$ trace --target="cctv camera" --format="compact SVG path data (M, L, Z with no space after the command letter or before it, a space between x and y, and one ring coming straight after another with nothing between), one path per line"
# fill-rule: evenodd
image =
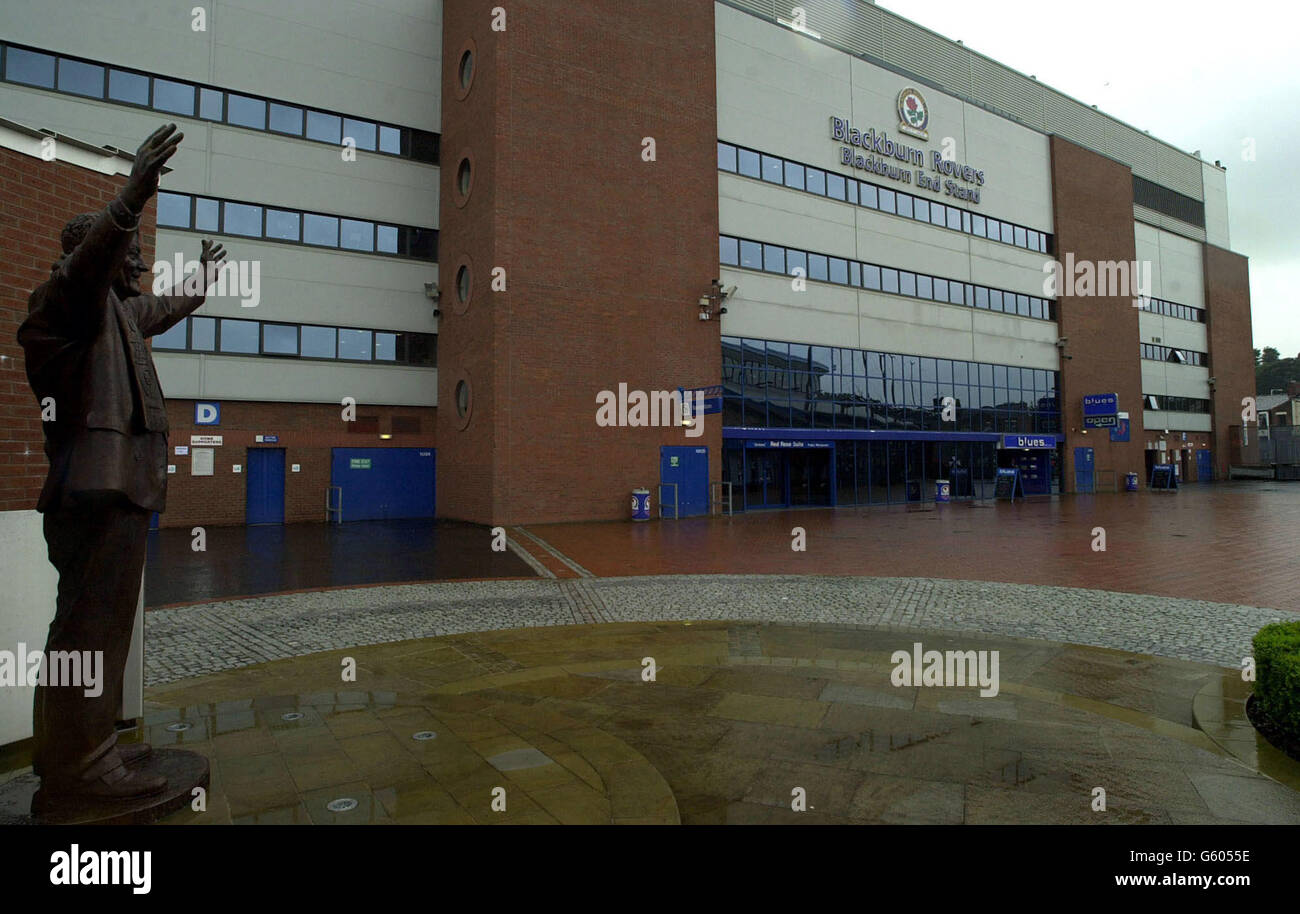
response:
M424 288L426 297L436 302L440 297L440 290L435 282L424 282Z

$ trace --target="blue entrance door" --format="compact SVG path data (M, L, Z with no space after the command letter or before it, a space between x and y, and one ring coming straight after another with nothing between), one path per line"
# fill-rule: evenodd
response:
M1197 481L1203 483L1213 482L1214 477L1214 473L1211 450L1207 449L1198 449L1196 453Z
M662 446L661 451L661 484L676 484L680 518L708 513L709 480L708 449L704 447L674 446ZM673 489L671 485L664 485L661 489L662 508L671 516Z
M1094 472L1094 449L1090 447L1075 447L1074 452L1074 460L1076 491L1080 493L1091 493L1095 491Z
M334 448L332 454L332 485L340 487L344 521L352 521L434 517L435 511L435 451L431 448Z
M263 524L283 524L284 517L285 450L272 448L250 448L247 452L246 481L246 523L250 525Z

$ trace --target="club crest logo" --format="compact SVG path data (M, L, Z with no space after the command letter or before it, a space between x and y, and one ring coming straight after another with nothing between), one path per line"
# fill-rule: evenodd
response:
M913 87L907 87L902 90L898 97L897 107L900 119L899 128L902 132L918 138L928 140L927 126L929 118L928 109L925 100L920 91Z

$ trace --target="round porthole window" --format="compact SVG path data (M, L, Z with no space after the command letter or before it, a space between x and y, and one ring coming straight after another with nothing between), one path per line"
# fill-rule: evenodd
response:
M456 278L456 292L458 300L462 304L467 304L470 298L471 290L471 275L470 270L467 264L462 264L457 271Z
M459 81L463 90L468 91L472 83L474 72L474 56L472 50L467 48L461 56L458 69Z
M468 416L470 405L470 389L466 380L462 379L457 384L455 390L455 405L459 417L464 419Z
M457 188L459 195L463 198L468 197L472 186L472 167L468 158L462 158L457 169Z

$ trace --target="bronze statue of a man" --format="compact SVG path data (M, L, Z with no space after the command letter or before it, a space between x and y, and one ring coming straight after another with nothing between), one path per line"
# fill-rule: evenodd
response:
M204 239L199 274L162 297L141 292L138 278L149 271L142 260L137 227L140 214L156 192L163 168L183 138L173 124L161 127L139 147L127 184L103 212L75 217L62 231L62 257L29 299L29 315L18 331L31 387L43 407L53 398L53 421L43 422L49 473L37 505L43 519L49 558L59 574L57 606L44 651L103 651L103 689L96 698L64 683L38 685L34 703L34 769L43 782L32 803L36 815L64 804L147 797L165 790L166 779L131 768L151 754L147 744L118 747L115 726L138 599L151 512L165 508L168 427L163 396L145 338L164 332L199 307L225 256L222 247Z

